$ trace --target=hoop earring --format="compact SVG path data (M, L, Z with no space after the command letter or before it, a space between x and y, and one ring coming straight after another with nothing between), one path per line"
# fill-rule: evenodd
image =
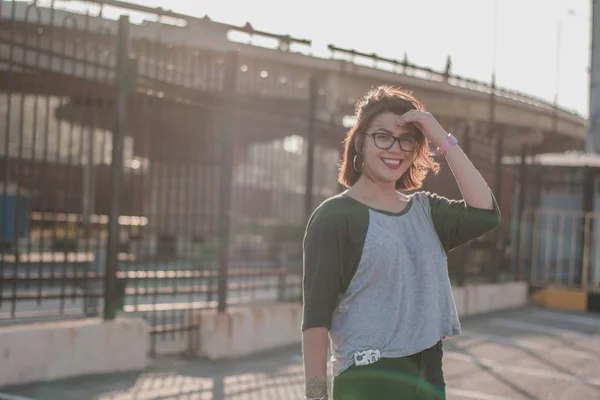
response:
M356 166L356 162L358 155L359 154L356 154L353 159L353 166L354 170L358 172L362 172L362 170L364 167L364 161L362 162L361 169L358 169Z

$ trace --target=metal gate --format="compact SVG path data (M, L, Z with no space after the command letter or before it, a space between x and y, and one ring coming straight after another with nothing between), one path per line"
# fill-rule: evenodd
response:
M600 214L596 212L589 212L554 209L541 209L531 210L524 210L520 225L520 253L518 259L518 278L528 280L532 287L556 286L581 289L585 291L594 292L600 291Z

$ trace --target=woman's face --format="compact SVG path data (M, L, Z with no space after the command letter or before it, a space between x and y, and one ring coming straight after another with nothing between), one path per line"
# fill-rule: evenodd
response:
M378 115L374 118L363 136L362 152L359 147L359 159L364 161L363 173L367 175L376 182L394 184L407 171L412 164L418 141L414 127L410 125L398 126L396 122L398 115L390 112L386 112Z

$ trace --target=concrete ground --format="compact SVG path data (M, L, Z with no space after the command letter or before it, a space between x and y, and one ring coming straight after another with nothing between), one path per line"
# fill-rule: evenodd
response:
M588 400L600 399L600 314L592 314L550 311L532 306L523 309L500 312L462 319L464 335L444 342L444 369L449 400L483 400L551 399ZM145 372L88 377L2 389L13 397L0 394L0 399L73 400L193 399L212 400L301 400L303 393L303 373L299 345L238 361L212 363L207 361L170 358L158 358Z

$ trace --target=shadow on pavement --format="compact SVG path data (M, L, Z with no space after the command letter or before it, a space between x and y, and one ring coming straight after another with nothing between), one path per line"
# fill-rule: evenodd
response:
M122 373L101 375L28 385L23 387L3 389L5 392L37 400L108 400L174 399L229 400L269 399L293 400L302 398L304 380L299 345L234 361L212 362L200 359L158 358L146 371L134 373Z

